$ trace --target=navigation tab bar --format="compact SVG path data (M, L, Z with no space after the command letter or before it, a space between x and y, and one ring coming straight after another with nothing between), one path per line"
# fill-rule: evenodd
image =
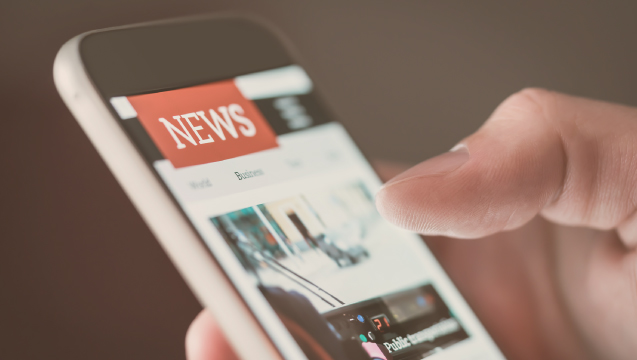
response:
M337 169L347 169L361 163L362 156L340 124L330 123L304 131L297 132L278 137L280 147L224 161L178 169L174 168L168 159L155 162L155 167L168 186L180 201L189 202L223 196L286 181L292 179Z

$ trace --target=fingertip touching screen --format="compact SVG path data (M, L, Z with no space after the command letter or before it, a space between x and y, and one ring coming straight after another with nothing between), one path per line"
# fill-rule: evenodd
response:
M215 82L153 93L114 96L109 99L123 126L165 185L217 260L277 345L277 329L258 307L259 300L273 309L281 326L285 326L308 358L316 358L317 351L331 359L473 359L503 359L502 355L419 237L395 227L383 220L375 209L374 196L381 183L342 125L334 121L314 95L312 81L300 66L290 65Z

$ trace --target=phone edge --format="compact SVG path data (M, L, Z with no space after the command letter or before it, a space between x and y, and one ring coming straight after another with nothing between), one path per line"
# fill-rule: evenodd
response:
M270 309L269 318L279 324L285 335L277 331L277 340L283 343L287 356L281 354L281 346L277 347L256 318L255 313L244 303L245 299L216 262L197 234L162 186L104 103L85 70L79 51L81 39L92 32L88 32L72 38L61 47L54 61L53 72L55 85L62 99L84 131L147 225L201 304L206 307L220 324L221 330L239 358L272 360L285 358L304 359L305 355L264 299L263 303ZM247 346L241 339L250 339L251 346Z

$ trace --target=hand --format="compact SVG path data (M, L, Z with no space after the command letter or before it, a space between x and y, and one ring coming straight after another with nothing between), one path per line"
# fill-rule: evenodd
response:
M462 141L458 150L421 163L389 182L377 196L378 210L392 223L428 235L444 235L459 238L483 238L478 241L431 239L429 243L458 287L509 359L637 359L637 251L637 109L532 89L513 95L502 104L479 131Z
M482 238L478 242L438 237L428 238L428 243L463 294L509 359L632 359L637 352L637 240L636 194L633 189L637 183L637 109L537 90L525 90L508 98L478 132L463 141L458 149L422 163L393 179L378 193L377 202L380 212L393 223L427 235L443 235L462 238ZM203 312L193 323L187 337L187 352L190 360L229 358L230 350L207 313Z

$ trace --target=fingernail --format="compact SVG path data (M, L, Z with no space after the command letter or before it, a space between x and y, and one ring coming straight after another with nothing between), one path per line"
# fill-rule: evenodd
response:
M400 174L389 181L384 185L387 186L392 185L409 179L421 177L438 176L445 175L457 169L468 161L470 157L468 149L464 144L458 144L451 149L450 151L427 160L419 164Z

